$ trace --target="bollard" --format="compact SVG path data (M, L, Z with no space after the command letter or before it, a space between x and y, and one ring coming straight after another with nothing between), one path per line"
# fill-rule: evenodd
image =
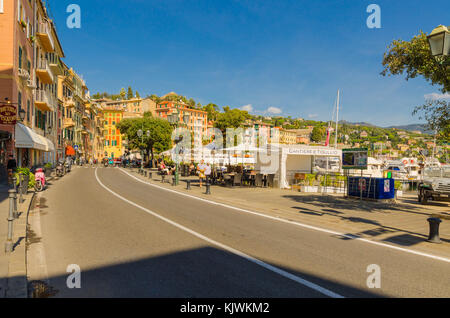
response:
M433 243L441 243L441 241L439 237L439 226L442 221L441 220L441 219L434 217L430 217L432 218L428 218L427 220L429 223L430 230L428 240L426 241Z
M175 186L176 184L176 180L175 176L173 177L172 178L172 186Z
M191 180L186 180L187 186L186 190L187 188L187 190L191 190Z
M15 194L14 207L14 211L17 212L17 193L16 195L17 191L17 178L15 177L13 177L13 182Z
M19 215L17 207L17 195L16 191L14 191L13 196L14 200L13 201L13 217L14 219L18 219L19 217Z
M23 199L22 195L23 191L23 175L21 174L19 174L19 203L23 203Z
M205 194L211 194L210 188L211 186L210 182L208 182L210 181L206 182L206 190Z
M149 172L148 177L149 175L149 179L152 179L152 172Z
M147 176L147 171L144 171L144 174L146 178Z
M8 221L8 227L7 240L5 244L5 252L8 253L12 252L13 248L13 244L12 240L13 236L13 223L14 217L13 215L15 191L14 189L11 189L7 192L9 192L9 214L7 219Z
M165 176L163 173L161 182L164 183L165 181Z

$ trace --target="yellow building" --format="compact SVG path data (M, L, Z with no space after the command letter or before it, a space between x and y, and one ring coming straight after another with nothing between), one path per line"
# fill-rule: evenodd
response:
M115 126L122 120L124 111L121 106L103 106L103 113L104 127L103 125L104 133L104 154L108 157L116 158L123 155L122 144L122 137L120 131Z

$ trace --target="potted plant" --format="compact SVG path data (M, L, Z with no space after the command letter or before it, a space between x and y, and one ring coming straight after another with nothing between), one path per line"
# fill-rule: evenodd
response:
M46 178L51 176L52 168L52 163L48 162L50 163L47 163L44 165L45 175Z

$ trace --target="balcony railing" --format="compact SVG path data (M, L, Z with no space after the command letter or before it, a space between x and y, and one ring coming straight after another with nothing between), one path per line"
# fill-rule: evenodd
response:
M53 74L49 66L48 61L44 59L39 59L41 60L38 60L36 72L37 74L41 79L41 80L47 84L52 84L54 79Z
M75 105L75 103L72 97L64 97L64 106L67 107L74 107Z
M18 70L18 76L23 79L28 80L30 78L30 74L29 73L26 69L20 68Z
M51 27L49 22L45 21L46 22L42 22L38 23L38 26L36 34L40 39L42 44L47 51L48 52L53 52L54 50L54 44L51 31Z
M52 100L50 95L47 91L39 89L35 91L35 104L40 110L45 111L51 111L52 109Z

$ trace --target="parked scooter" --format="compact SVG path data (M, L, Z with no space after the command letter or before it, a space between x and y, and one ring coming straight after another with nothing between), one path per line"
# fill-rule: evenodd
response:
M35 172L35 190L38 192L40 192L44 190L46 186L46 182L44 170L43 168L37 168Z
M60 161L59 161L56 166L56 175L57 177L61 177L64 176L65 172L64 166L62 162Z

